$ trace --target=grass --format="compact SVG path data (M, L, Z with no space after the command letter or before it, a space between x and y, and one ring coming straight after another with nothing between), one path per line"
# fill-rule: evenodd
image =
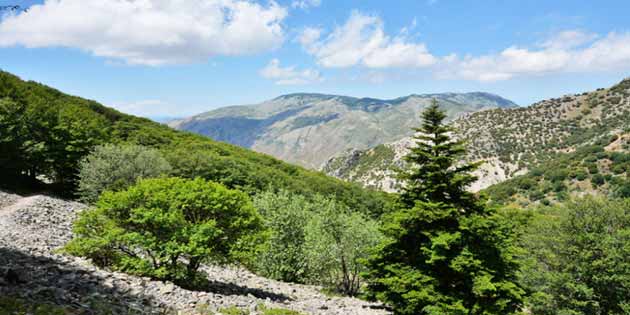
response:
M0 297L0 315L71 315L78 314L78 312L64 307L46 303L34 303L31 301L26 301L21 299L9 297Z
M252 313L247 309L239 308L235 306L231 306L226 308L219 309L216 313L210 310L209 305L202 305L197 308L198 314L203 315L219 315L217 314L226 315L249 315ZM280 308L269 308L259 303L256 308L256 314L263 315L303 315L302 313L292 310Z

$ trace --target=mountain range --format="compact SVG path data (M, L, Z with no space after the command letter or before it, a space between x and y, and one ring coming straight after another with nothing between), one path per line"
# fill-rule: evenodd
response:
M542 200L545 194L555 197L551 190L540 192L538 184L544 185L545 178L563 178L563 184L571 192L579 193L608 192L603 190L607 185L591 185L590 180L598 173L612 181L617 176L625 176L630 170L626 157L630 150L627 144L630 133L630 79L626 79L610 88L602 88L595 91L545 100L527 107L513 108L501 108L475 112L455 119L451 124L457 137L467 142L467 155L464 159L470 161L485 161L476 173L479 179L470 189L477 191L513 178L535 177L520 191L538 191L535 200ZM325 173L350 181L361 183L365 186L395 192L399 187L395 177L395 169L406 167L402 159L414 142L412 138L406 137L396 141L379 145L365 150L352 149L328 160L322 169ZM517 195L518 190L510 191L506 197ZM499 192L501 184L490 190ZM528 196L526 201L533 201Z
M313 169L320 169L325 162L349 149L368 149L383 143L395 141L412 134L412 128L418 126L420 112L435 98L451 119L482 110L517 108L516 104L497 95L479 92L469 93L416 94L387 100L322 94L308 94L304 93L284 95L259 104L251 105L225 107L169 123L171 127L204 135L219 141L223 141L268 154L283 160Z

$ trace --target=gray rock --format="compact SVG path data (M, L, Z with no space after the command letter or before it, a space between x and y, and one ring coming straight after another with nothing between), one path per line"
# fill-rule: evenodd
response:
M4 276L0 277L0 296L20 296L40 302L44 301L90 311L96 305L105 305L116 313L128 313L136 310L144 314L156 314L165 309L179 310L184 314L193 314L198 305L207 305L212 310L232 306L251 310L261 303L273 308L286 308L313 315L330 315L334 314L355 315L373 315L390 314L386 311L369 308L372 303L350 298L328 298L320 293L320 287L285 283L260 277L242 268L236 267L202 266L202 269L215 284L206 292L197 292L183 289L169 282L155 281L145 277L137 277L98 268L85 259L61 255L56 251L72 238L72 223L78 212L86 208L84 204L42 196L21 197L0 192L0 265L6 269L0 271L0 275L6 274L7 270L16 270L20 281L12 285Z

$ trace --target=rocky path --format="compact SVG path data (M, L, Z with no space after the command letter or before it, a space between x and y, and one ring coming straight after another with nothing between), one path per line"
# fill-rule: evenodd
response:
M98 314L100 309L113 309L115 314L144 314L163 313L165 309L180 311L180 314L195 314L194 310L203 305L213 310L231 306L253 309L260 304L299 311L304 314L321 315L376 315L389 314L378 305L351 298L328 297L321 293L318 287L285 283L260 277L240 268L227 268L207 265L203 268L213 283L206 291L191 291L182 289L170 283L99 269L86 260L61 254L58 250L72 237L71 226L77 213L86 207L82 204L40 195L25 197L0 192L0 295L18 296L27 299L50 302L75 308L86 314Z

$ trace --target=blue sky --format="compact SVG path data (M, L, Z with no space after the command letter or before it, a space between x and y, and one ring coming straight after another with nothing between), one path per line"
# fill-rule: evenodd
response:
M133 114L148 116L184 116L227 105L255 103L287 93L314 92L384 98L390 98L416 93L484 91L499 94L523 106L547 98L609 86L630 75L630 1L583 1L577 0L533 1L412 0L390 1L362 0L286 0L282 1L212 0L72 0L38 1L0 0L0 5L17 4L31 8L25 12L5 13L0 21L0 68L25 78L47 84L66 92L95 100Z

